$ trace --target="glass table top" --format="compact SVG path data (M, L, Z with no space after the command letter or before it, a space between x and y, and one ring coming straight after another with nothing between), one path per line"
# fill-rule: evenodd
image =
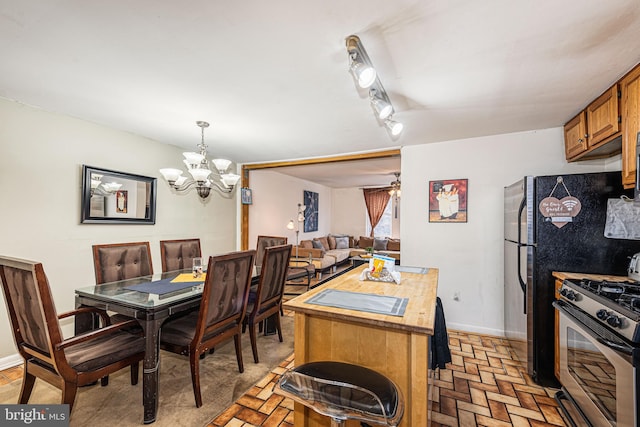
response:
M192 286L182 287L180 283L176 283L176 291L161 294L157 294L128 289L131 286L167 279L173 279L184 273L192 273L191 269L161 273L108 283L77 288L75 291L76 295L96 298L107 302L122 303L131 306L148 309L174 303L183 300L200 297L205 283L199 283ZM254 281L259 275L254 266L252 277Z

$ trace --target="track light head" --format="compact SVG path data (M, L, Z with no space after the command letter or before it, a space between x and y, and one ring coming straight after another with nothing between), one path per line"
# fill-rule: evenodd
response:
M398 136L403 130L403 124L395 121L394 121L391 117L386 119L384 123L386 127L390 132L392 136Z
M360 88L368 88L375 82L377 75L375 70L372 66L365 63L359 58L357 52L351 52L351 62L350 69Z
M377 116L380 120L384 120L393 114L393 109L392 104L378 95L378 91L374 88L370 88L370 94L371 104ZM387 94L383 94L383 96Z

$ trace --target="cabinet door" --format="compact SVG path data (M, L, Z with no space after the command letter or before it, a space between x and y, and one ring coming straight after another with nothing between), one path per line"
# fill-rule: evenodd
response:
M622 96L621 104L622 120L622 180L625 188L630 188L635 185L636 175L636 148L637 134L640 130L640 66L637 66L621 80L620 85Z
M616 84L594 101L587 107L587 122L588 144L590 148L604 140L620 131L619 118L619 108L618 85Z
M588 147L586 129L586 113L584 110L571 120L564 126L565 142L565 149L566 159L569 160L578 155L586 151Z

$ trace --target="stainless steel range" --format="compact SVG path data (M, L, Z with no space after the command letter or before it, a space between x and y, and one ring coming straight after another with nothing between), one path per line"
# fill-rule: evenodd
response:
M640 406L638 402L640 394L640 292L640 284L635 282L618 282L583 279L579 280L565 280L560 290L560 299L552 304L559 312L560 352L560 379L563 389L558 397L568 397L577 407L582 419L572 420L578 425L629 427L638 427Z

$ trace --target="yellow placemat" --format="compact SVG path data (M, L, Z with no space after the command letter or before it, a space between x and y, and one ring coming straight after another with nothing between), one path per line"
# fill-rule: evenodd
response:
M204 282L206 279L206 273L203 273L200 277L196 278L193 275L193 273L182 273L170 282L172 283L193 282Z

